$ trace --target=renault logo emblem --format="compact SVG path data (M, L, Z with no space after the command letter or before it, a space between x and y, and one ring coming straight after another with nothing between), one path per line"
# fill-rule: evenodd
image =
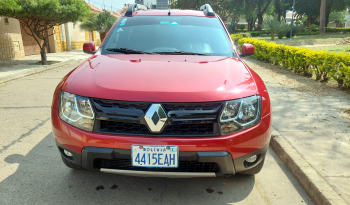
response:
M160 132L164 126L167 119L167 116L161 104L152 104L151 106L146 113L145 117L144 117L147 124L150 130L155 133Z

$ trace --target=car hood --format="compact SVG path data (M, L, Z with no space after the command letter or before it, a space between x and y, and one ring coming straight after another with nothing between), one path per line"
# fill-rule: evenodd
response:
M78 95L97 98L130 101L165 102L199 102L218 101L236 99L257 94L255 82L248 71L243 64L240 59L227 57L213 56L196 56L174 55L151 55L139 54L135 55L119 54L113 55L97 55L93 56L73 71L67 79L62 88L64 90Z

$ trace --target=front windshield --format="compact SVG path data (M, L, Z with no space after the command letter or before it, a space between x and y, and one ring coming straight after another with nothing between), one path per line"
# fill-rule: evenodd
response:
M218 18L199 17L187 16L134 16L132 17L122 17L113 28L102 48L102 54L118 53L119 49L138 51L146 53L161 54L171 54L175 53L201 55L210 55L236 57L227 34Z

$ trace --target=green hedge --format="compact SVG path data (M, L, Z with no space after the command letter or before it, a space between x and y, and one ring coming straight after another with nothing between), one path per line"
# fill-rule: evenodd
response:
M252 38L241 38L239 41L239 49L241 49L244 43L249 43L254 45L255 49L255 53L254 58L272 63L284 67L289 68L298 73L305 74L303 75L311 77L315 74L316 80L327 81L330 79L335 79L338 83L339 87L344 87L348 89L350 88L350 54L340 53L340 54L325 52L327 51L318 51L281 44L277 44L273 42L269 42Z
M243 38L247 38L252 36L248 33L237 33L235 34L231 34L231 37L235 44L238 45L239 40Z
M326 27L325 30L326 33L346 33L350 32L350 28L338 28L330 27ZM314 31L313 34L317 34L318 36L319 32L319 28L316 28L312 30ZM302 31L306 31L305 32L309 30L308 26L307 28L306 26L303 30L302 28Z
M350 32L350 28L338 28L326 27L325 30L326 32L333 33L341 33L341 32L343 33Z

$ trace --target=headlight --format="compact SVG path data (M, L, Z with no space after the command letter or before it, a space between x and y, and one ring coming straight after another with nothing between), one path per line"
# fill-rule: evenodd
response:
M260 122L261 105L261 97L257 95L245 98L229 101L226 102L223 110L220 117L220 129L222 135L226 135L246 129L255 125Z
M67 92L62 91L61 93L60 91L60 98L59 115L62 120L78 128L88 131L92 131L94 123L94 114L89 98L84 97L75 95Z

